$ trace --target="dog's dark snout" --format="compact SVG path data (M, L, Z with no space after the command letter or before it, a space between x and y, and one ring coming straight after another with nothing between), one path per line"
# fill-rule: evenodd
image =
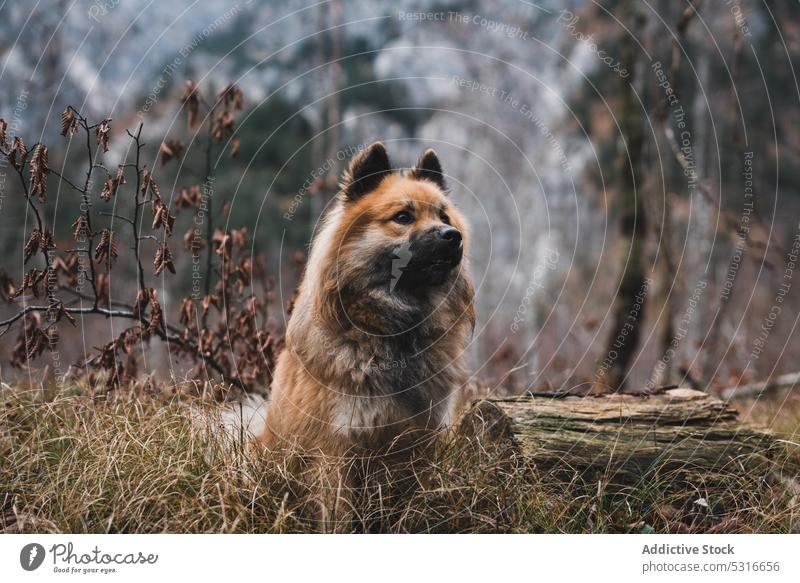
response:
M451 244L455 245L462 241L462 236L459 230L453 227L446 227L440 231L440 237Z

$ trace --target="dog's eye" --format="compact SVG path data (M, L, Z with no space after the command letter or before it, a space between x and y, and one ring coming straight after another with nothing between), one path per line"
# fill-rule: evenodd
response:
M442 210L441 212L440 210L440 219L444 224L449 225L451 224L450 219L446 212Z
M407 211L400 211L394 216L392 220L397 223L405 225L411 223L414 219L412 215Z

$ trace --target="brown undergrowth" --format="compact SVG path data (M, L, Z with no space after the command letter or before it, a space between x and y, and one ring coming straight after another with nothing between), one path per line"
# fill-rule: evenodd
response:
M344 472L358 471L360 485L351 490L315 465L299 470L287 454L252 455L244 431L223 425L221 404L183 387L155 392L129 390L98 398L80 385L58 393L48 388L23 389L3 386L0 407L0 531L5 532L395 532L785 532L798 531L797 448L782 457L747 464L747 470L723 475L695 475L687 482L665 472L647 483L624 487L578 474L567 480L540 474L525 461L507 452L487 451L461 435L443 436L422 470L407 468L399 473L377 460L357 461ZM784 414L797 420L797 408Z

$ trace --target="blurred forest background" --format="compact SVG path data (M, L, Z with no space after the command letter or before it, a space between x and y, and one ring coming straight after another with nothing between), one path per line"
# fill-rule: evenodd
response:
M231 82L241 89L245 107L236 119L235 140L222 140L211 149L214 185L211 210L220 229L247 229L248 249L267 257L255 284L272 277L274 306L264 323L279 334L314 226L336 192L337 177L354 151L377 139L385 142L396 165L409 167L424 148L434 147L444 163L453 198L470 219L478 322L470 349L475 379L509 392L587 387L616 366L622 344L632 348L623 371L627 387L650 387L672 383L725 388L800 370L800 281L794 272L800 240L800 93L795 66L800 55L800 5L794 0L719 0L691 5L684 0L619 1L333 0L314 4L292 0L57 1L4 3L0 7L0 116L8 122L8 135L49 145L49 165L74 182L83 181L88 155L79 138L60 137L60 113L69 104L95 123L112 117L107 169L131 160L131 133L142 123L142 155L172 210L182 189L201 184L208 151L204 132L186 127L185 81L195 81L202 96L214 96ZM23 251L35 222L5 159L0 164L0 268L18 284L26 271ZM78 329L61 326L61 362L77 362L121 332L114 318L78 317ZM57 254L67 251L81 198L52 176L43 218L52 228ZM176 275L146 273L162 304L167 322L177 321L181 298L192 293L192 257L174 250ZM142 372L182 378L188 368L156 342L144 348ZM131 306L138 290L135 262L119 260L110 283L110 299ZM0 337L3 382L47 368L48 354L20 369L9 367L17 330ZM0 307L0 321L14 313L26 299L25 293ZM176 238L193 226L192 213L177 213ZM142 256L153 257L158 240L142 240ZM180 159L160 164L167 141ZM113 217L102 215L95 230L111 226ZM98 194L106 177L98 176L90 186Z

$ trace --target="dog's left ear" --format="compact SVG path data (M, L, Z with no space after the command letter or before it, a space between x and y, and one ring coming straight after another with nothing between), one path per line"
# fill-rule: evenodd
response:
M437 155L433 149L427 149L423 153L410 173L413 178L418 179L424 179L434 182L442 191L447 192L447 188L441 164Z
M380 142L375 142L358 154L352 159L348 168L343 174L340 184L340 188L346 200L356 201L366 194L374 190L385 177L392 172L390 162L384 145Z

